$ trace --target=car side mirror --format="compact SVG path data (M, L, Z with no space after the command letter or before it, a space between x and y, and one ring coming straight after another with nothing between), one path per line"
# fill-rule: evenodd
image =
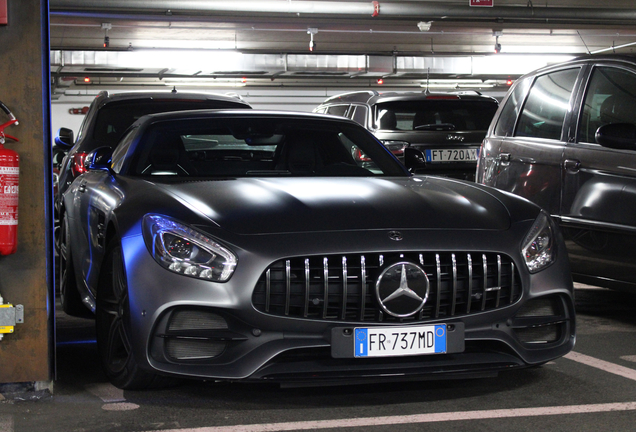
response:
M94 171L97 170L101 170L109 172L110 174L114 174L111 168L112 157L113 151L111 147L100 147L88 153L85 159L84 163L84 167L88 170Z
M414 148L408 147L404 149L404 163L407 168L412 172L426 168L426 164L427 165L425 156L423 152Z
M598 128L595 135L596 142L602 146L615 149L636 150L636 125L629 123L613 123L603 125Z
M63 127L58 130L58 134L54 140L56 145L60 146L62 148L67 150L73 147L74 141L74 134L73 130Z

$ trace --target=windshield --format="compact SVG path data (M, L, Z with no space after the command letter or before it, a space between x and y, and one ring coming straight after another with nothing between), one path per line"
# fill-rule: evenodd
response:
M378 129L397 131L479 131L487 129L498 107L497 103L493 101L477 101L456 99L450 100L429 99L416 101L399 101L379 103L375 106L375 124Z
M131 174L145 176L232 177L292 176L403 176L408 174L389 152L364 129L354 124L317 119L261 116L257 117L205 118L157 122L148 128L134 150Z
M249 108L246 105L222 100L170 100L148 99L146 100L127 100L108 103L101 108L98 112L93 133L93 138L97 141L104 145L114 147L121 138L124 132L137 120L144 115L164 112L189 110L231 108Z

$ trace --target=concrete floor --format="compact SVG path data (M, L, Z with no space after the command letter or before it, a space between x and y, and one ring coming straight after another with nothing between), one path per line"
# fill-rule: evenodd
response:
M187 432L309 430L474 431L562 431L633 431L636 417L636 295L577 285L578 338L574 352L543 367L502 373L496 378L484 379L301 389L282 389L272 385L238 384L186 381L182 385L162 391L120 391L107 382L98 365L92 320L58 315L58 369L53 395L47 392L35 392L26 397L10 398L0 401L0 432L65 431L87 432L118 431L172 431Z

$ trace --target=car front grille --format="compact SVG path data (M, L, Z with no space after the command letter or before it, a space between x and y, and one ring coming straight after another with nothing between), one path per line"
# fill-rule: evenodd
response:
M515 302L520 298L522 290L518 271L510 257L495 253L470 252L454 253L450 252L438 253L415 253L357 254L299 257L276 261L261 275L253 293L252 301L255 308L266 314L316 320L328 320L350 322L413 322L472 314L502 308ZM417 314L404 318L397 318L383 312L376 299L375 288L378 277L385 268L396 262L414 262L425 271L429 281L429 296L424 306Z

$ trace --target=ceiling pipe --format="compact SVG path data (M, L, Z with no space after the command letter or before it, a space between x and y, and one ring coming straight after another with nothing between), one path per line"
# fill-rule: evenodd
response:
M388 18L393 19L468 20L484 19L525 21L529 23L552 23L550 22L599 24L616 23L636 23L636 9L553 7L513 6L476 7L440 2L411 2L399 1L361 2L293 1L197 0L111 0L107 2L99 0L49 0L51 15L71 16L76 15L106 16L111 17L121 14L137 14L141 13L167 16L208 13L244 13L274 15L284 17L292 15L325 16L346 18L350 17L374 19Z

